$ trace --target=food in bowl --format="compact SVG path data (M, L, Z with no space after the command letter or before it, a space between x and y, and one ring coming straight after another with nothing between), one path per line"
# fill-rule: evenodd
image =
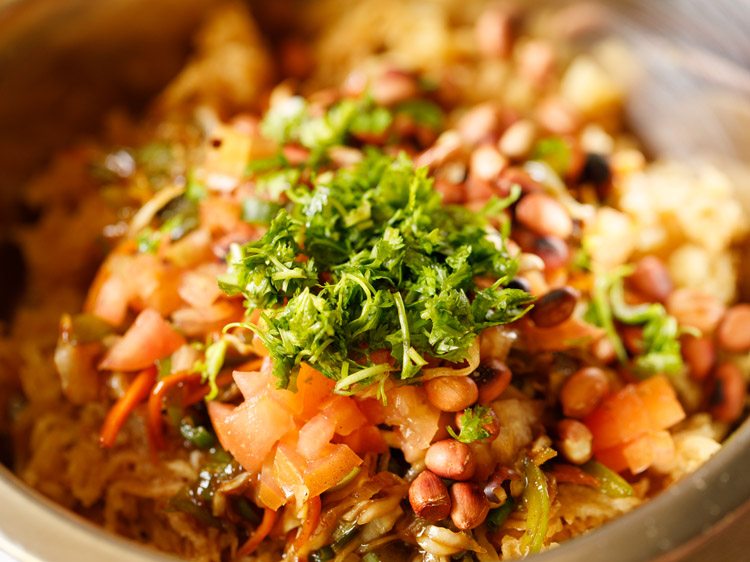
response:
M146 120L133 122L115 113L102 140L65 151L26 191L28 205L41 209L37 223L17 227L30 271L28 293L2 346L2 377L21 386L8 402L15 438L15 470L28 484L110 530L191 560L497 560L529 555L585 532L640 505L705 462L745 411L750 323L749 305L735 304L736 273L731 245L746 234L746 220L726 178L713 168L647 161L623 120L622 53L612 42L579 53L565 36L582 12L525 12L502 5L363 2L344 10L327 1L306 16L326 20L313 38L281 42L277 70L290 78L273 86L274 65L249 14L237 3L217 8L199 35L196 55L158 98Z

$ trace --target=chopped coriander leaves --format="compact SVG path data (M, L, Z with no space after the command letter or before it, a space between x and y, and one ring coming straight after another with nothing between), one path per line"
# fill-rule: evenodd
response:
M387 109L375 105L371 98L345 99L333 104L323 115L313 116L304 98L293 96L274 104L267 113L261 125L261 130L264 135L280 144L292 142L296 142L312 151L312 160L317 161L329 147L343 144L352 135L380 135L386 132L392 121L391 113Z
M637 372L645 376L661 373L668 374L680 374L684 368L679 339L681 332L676 319L669 315L662 304L656 303L635 306L629 305L625 302L623 280L620 276L612 285L610 289L610 298L614 315L617 320L627 324L643 326L642 339L643 353L636 357L634 364Z
M615 320L624 324L642 326L642 352L633 359L633 366L639 375L648 376L658 373L675 375L683 372L684 366L679 339L683 332L679 327L676 319L668 314L663 305L656 303L637 305L630 305L625 302L623 278L631 272L631 268L625 266L606 275L596 276L590 304L586 317L588 321L600 326L604 329L613 345L619 359L623 362L627 360L627 353L615 327Z
M465 360L480 330L514 320L525 312L531 297L525 292L501 287L516 271L516 262L507 254L501 236L488 225L484 217L462 208L444 207L424 169L416 170L406 156L392 157L371 150L357 166L317 175L312 187L297 185L286 194L292 202L278 213L261 240L230 248L228 272L219 283L228 294L243 294L250 309L262 309L260 325L247 327L257 333L273 358L274 372L280 387L293 387L295 372L301 362L307 362L337 382L337 391L351 393L356 386L381 381L393 371L406 380L418 375L428 356L457 363ZM370 353L389 349L397 365L373 364ZM487 275L499 280L491 288L479 289L473 278Z
M492 436L491 431L487 428L495 424L495 418L489 407L478 405L466 409L463 414L459 417L460 431L457 435L451 427L448 427L448 433L457 440L463 443L471 443L477 441L481 441Z
M244 294L251 308L266 308L279 304L285 299L298 294L300 290L316 284L318 275L313 260L302 260L302 251L298 242L302 234L302 224L289 216L285 210L281 210L272 222L267 232L256 242L243 246L231 245L227 259L229 266L227 273L218 279L220 287L229 295Z

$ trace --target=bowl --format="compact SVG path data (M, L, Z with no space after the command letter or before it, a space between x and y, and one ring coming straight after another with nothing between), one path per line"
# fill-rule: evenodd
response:
M189 51L191 34L213 4L210 0L65 0L17 0L0 4L0 170L0 240L21 211L15 197L29 174L72 138L95 131L105 110L120 105L137 112L179 69ZM631 124L652 154L692 159L699 156L719 164L747 189L738 193L750 210L750 177L739 162L750 161L750 37L750 2L739 0L660 2L625 0L618 2L568 2L563 9L578 10L580 40L610 32L623 39L639 64L636 89L628 109ZM570 562L584 560L635 561L744 560L750 539L750 420L743 422L708 463L637 510L569 542L536 556L538 562ZM173 559L107 533L28 488L8 470L0 466L0 549L17 560L70 562L143 560L156 561ZM273 27L273 11L259 2L255 6L262 27ZM748 287L742 286L741 299L750 301ZM158 50L160 57L148 56Z

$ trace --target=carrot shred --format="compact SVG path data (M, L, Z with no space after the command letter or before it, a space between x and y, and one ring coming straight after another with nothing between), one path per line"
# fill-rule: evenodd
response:
M307 501L307 515L294 541L293 546L296 553L299 553L302 548L306 545L318 526L320 520L321 510L322 506L320 496L316 496ZM301 557L306 560L306 555Z
M579 467L566 464L558 464L553 468L552 473L558 482L561 482L580 485L595 488L599 488L599 480L594 476L585 472L581 469Z
M186 371L182 371L168 376L156 383L151 392L148 403L148 426L152 447L155 449L163 448L164 444L162 412L163 399L168 391L178 385L200 381L201 377L200 373Z
M119 399L109 411L106 417L100 433L100 445L107 448L112 447L121 429L129 416L138 404L147 398L156 378L156 371L155 367L150 367L139 373L128 388L124 395Z
M238 556L246 556L254 552L271 531L277 519L277 512L267 508L264 511L263 519L260 524L249 538L240 548L237 553Z

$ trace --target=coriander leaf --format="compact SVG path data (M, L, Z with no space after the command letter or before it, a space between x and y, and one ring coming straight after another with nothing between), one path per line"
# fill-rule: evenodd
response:
M681 333L676 319L668 314L664 306L658 303L638 305L630 305L625 302L623 278L619 277L610 288L609 294L614 316L618 320L627 324L635 325L643 324L642 339L643 351L635 360L635 367L638 373L646 376L658 373L673 374L679 374L684 370L684 366L679 339Z
M313 115L304 99L297 97L289 97L273 105L265 117L261 125L261 133L280 144L296 142L312 151L311 159L312 163L317 163L328 148L345 143L351 134L360 135L379 135L385 132L391 124L392 118L390 113L387 109L375 105L371 98L345 99L334 104L322 115Z
M614 349L618 359L622 362L627 361L627 353L623 344L617 332L614 322L614 317L608 294L610 287L614 280L622 276L622 272L615 272L615 274L608 275L599 275L595 276L594 283L592 290L590 304L584 316L586 321L602 328L603 328Z
M404 380L416 377L426 362L424 355L451 362L463 362L482 328L514 320L525 311L531 298L525 292L501 288L514 274L518 265L508 254L501 236L489 226L484 217L461 208L444 206L425 169L416 169L405 155L394 157L369 149L358 166L310 174L310 185L294 185L287 193L289 205L280 211L261 240L230 248L228 273L221 281L222 288L231 294L244 294L250 308L262 308L261 325L253 327L274 360L274 373L281 387L293 386L299 363L306 362L337 382L337 392L354 392L357 386L381 382L392 373ZM373 361L372 353L388 349L396 365ZM490 276L498 282L488 289L480 289L475 282L476 276ZM346 120L346 110L332 115L331 124Z
M227 259L229 263L228 272L218 280L223 290L231 295L243 294L251 308L265 308L278 304L285 298L292 297L298 290L317 284L317 272L314 261L301 259L302 254L297 239L301 231L301 226L282 209L271 224L267 232L257 241L242 246L232 245Z
M459 418L459 423L461 428L458 434L450 427L448 427L449 434L455 439L463 443L470 443L488 438L492 435L488 427L495 423L495 419L489 407L480 405L465 409L463 414Z

